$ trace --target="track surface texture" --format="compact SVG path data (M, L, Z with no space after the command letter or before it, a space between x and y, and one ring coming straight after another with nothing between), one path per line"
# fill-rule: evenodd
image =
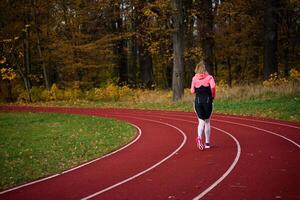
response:
M300 199L300 123L283 121L213 114L211 122L212 130L211 136L212 148L207 150L201 151L196 147L195 140L197 133L197 119L195 113L184 112L135 110L127 109L68 108L3 106L0 111L49 112L88 115L124 120L136 127L138 136L129 145L118 151L65 172L12 189L0 192L0 199L107 199L111 200L128 199L158 200L163 199L215 199L230 200L235 199L239 200L278 199Z

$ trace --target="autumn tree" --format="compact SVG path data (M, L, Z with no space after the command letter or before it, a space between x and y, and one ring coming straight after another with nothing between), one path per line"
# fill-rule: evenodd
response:
M204 0L197 2L199 3L198 10L197 18L199 34L202 49L205 63L205 66L209 74L213 75L213 65L214 57L213 53L214 39L214 34L213 27L214 23L213 14L213 9L212 0Z
M11 69L17 74L13 80L1 80L1 94L6 94L6 100L24 99L30 101L32 91L50 90L53 84L62 89L73 89L85 91L110 83L119 84L127 84L132 87L173 89L173 95L172 100L176 101L182 98L184 87L189 87L195 64L201 60L205 60L208 71L215 76L217 81L225 81L230 85L256 82L267 78L274 72L288 76L290 70L299 66L300 41L299 36L299 13L300 1L272 0L262 1L258 0L246 1L241 0L223 1L211 0L207 1L151 0L87 0L60 0L29 0L19 1L8 0L0 2L0 38L0 68L4 71Z
M278 30L278 7L279 1L277 0L266 0L265 3L265 12L264 21L265 25L264 42L264 69L263 71L264 79L268 79L269 78L271 74L278 72L278 52L277 48Z
M172 83L173 97L173 101L177 101L181 99L183 95L183 90L184 72L183 53L184 49L183 42L183 19L182 6L182 2L179 0L172 0L172 7L174 12L173 23L174 28L173 39L173 52L174 50L173 59L173 66Z

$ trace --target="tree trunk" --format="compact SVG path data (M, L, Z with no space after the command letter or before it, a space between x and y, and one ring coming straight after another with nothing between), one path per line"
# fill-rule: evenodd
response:
M141 77L142 82L143 86L149 89L151 89L153 84L153 73L152 58L150 54L144 45L145 44L141 44L139 50L139 62Z
M230 57L227 57L228 72L228 79L227 83L228 81L228 86L231 87L232 87L232 72L231 68L232 70L231 59Z
M191 17L193 8L193 0L186 0L184 1L183 2L183 19L185 23L183 23L184 29L184 45L186 49L188 49L193 48L197 46L197 43L195 39L195 35L194 35L196 27L194 26L195 22L196 21L194 17ZM194 70L195 66L199 61L194 59L190 57L186 60L184 60L185 72L184 87L190 87L192 77L194 76Z
M23 44L24 48L24 69L25 67L24 73L25 71L23 78L24 83L27 95L27 100L28 102L32 102L30 90L31 86L30 85L29 74L30 76L30 63L29 56L30 58L29 51L29 46L28 35L28 31L26 27L26 32L24 42L23 41L24 45Z
M43 75L45 83L45 86L48 91L50 90L49 81L49 77L47 72L46 65L44 57L42 53L40 42L40 32L37 20L36 7L36 2L37 1L33 0L33 14L35 26L36 34L37 32L37 46L38 54L41 60L42 64Z
M138 49L137 42L136 40L132 40L132 59L131 57L132 61L131 72L131 77L133 78L131 78L135 86L137 82L137 77L138 61Z
M30 52L29 33L30 26L29 23L29 17L30 19L27 9L27 5L25 1L24 2L24 7L23 16L25 29L24 32L23 46L24 56L23 60L24 72L23 80L24 82L25 88L27 95L27 100L28 102L32 102L31 93L30 91L31 87L29 76L31 71ZM21 69L20 71L22 71Z
M216 56L214 54L214 64L215 62L214 67L214 76L217 77L218 75L218 64Z
M183 43L183 20L182 1L180 0L172 0L172 7L175 13L174 18L173 16L174 30L175 28L173 35L173 50L174 52L173 57L174 55L173 62L172 84L173 96L173 101L177 101L181 99L183 96L184 92L183 88L184 72L183 54L184 50Z
M125 51L124 50L126 46L126 41L122 38L122 34L124 34L124 30L122 14L121 15L122 9L122 2L121 0L120 4L114 4L113 7L113 11L114 19L116 20L112 20L112 23L113 31L117 34L120 39L115 42L115 46L116 50L115 52L117 57L118 73L119 80L119 84L127 84L128 82L128 72L127 59L127 55Z
M213 51L214 42L213 35L213 17L212 4L212 0L202 0L202 10L200 11L201 15L199 16L198 17L198 26L200 30L199 31L201 39L201 43L204 56L205 66L209 74L213 75L213 58L214 60Z
M266 0L265 17L265 31L264 40L265 44L264 57L264 65L263 76L264 80L267 80L270 76L271 74L276 73L278 72L277 49L277 22L278 22L277 18L278 0Z
M287 76L288 78L290 69L289 60L289 42L287 41L288 44L287 45L284 49L284 74L286 78Z
M125 41L123 40L119 40L116 45L117 49L118 62L119 76L119 84L127 84L128 82L128 69L127 56L125 50L124 52L125 45Z

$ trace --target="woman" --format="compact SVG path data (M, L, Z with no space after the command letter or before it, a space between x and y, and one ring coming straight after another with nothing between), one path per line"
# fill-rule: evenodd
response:
M214 97L215 97L215 83L214 78L210 75L208 73L205 68L204 62L199 62L201 63L198 63L195 69L195 75L192 79L191 88L191 93L196 94L195 99L194 107L197 114L199 123L198 126L198 136L196 139L197 145L200 150L207 149L211 147L210 144L210 135L211 131L210 124L210 119L212 111L213 105L212 105ZM202 140L202 136L203 130L204 128L205 136L205 145L203 145Z

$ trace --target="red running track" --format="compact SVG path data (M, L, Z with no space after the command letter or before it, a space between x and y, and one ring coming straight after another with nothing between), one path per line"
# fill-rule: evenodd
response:
M138 135L134 141L120 151L57 175L5 191L0 192L0 199L225 199L300 199L300 123L222 115L214 115L211 123L213 148L201 152L196 148L195 141L197 126L197 119L194 113L182 112L136 110L122 109L53 108L37 107L10 107L0 107L0 111L49 112L78 114L112 118L124 120L136 126Z

